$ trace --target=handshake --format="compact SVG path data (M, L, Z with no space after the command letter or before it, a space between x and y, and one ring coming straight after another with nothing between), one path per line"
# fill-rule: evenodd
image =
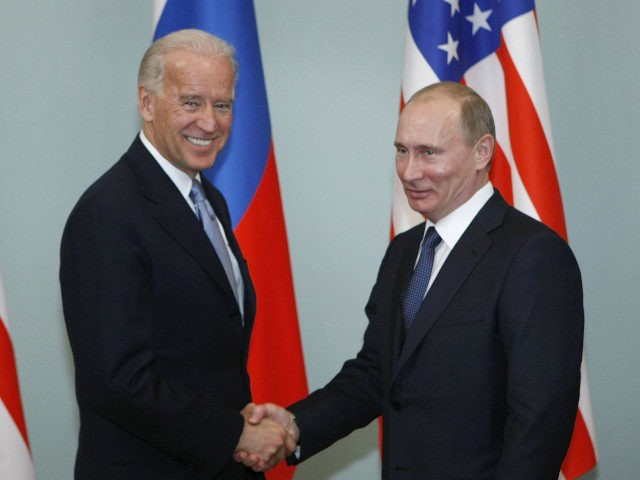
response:
M296 449L300 433L293 414L282 407L271 403L259 405L248 403L241 412L244 418L244 428L233 456L234 460L241 463L257 472L265 472L287 457L294 453Z

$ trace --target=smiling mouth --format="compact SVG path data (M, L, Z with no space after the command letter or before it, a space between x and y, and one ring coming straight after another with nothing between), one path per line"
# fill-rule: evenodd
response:
M212 142L212 140L199 139L197 138L191 137L187 137L187 140L193 144L203 147L209 146Z
M423 196L428 194L430 190L424 189L405 188L405 193L409 196Z

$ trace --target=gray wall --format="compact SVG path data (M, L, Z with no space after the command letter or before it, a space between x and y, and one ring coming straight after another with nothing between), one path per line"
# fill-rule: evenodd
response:
M59 241L64 222L78 195L124 151L139 127L135 101L136 66L151 37L151 2L123 0L61 0L56 2L1 0L0 8L0 270L3 276L28 428L39 479L57 480L71 479L78 421L73 389L73 369L61 312L57 277ZM365 323L362 311L388 238L395 121L398 108L406 2L398 0L328 0L317 2L256 0L257 15L309 383L311 388L321 387L358 348ZM638 279L640 275L639 164L640 148L635 137L640 118L640 98L637 90L640 4L634 0L615 2L538 0L538 9L559 176L571 244L583 270L586 314L586 351L601 462L588 479L634 479L640 469L640 422L637 409L640 404L640 343ZM361 479L378 477L376 426L372 425L340 442L299 468L298 479Z

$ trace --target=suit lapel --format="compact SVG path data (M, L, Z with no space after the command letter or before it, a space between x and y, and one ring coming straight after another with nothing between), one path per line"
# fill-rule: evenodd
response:
M395 283L393 289L393 297L391 305L395 306L390 313L393 317L393 321L389 322L391 329L389 336L392 342L392 359L397 359L399 356L403 347L402 342L402 319L401 298L404 291L413 271L421 242L424 234L425 223L421 223L418 227L415 227L408 232L407 245L402 254Z
M395 365L393 376L393 381L405 363L423 341L440 318L443 312L453 299L473 269L492 243L488 233L501 223L508 206L496 190L493 195L481 210L451 251L428 292L417 314L413 325L408 334ZM406 274L400 271L399 278ZM401 288L407 283L405 278Z
M142 195L156 205L154 215L156 220L169 235L190 255L195 259L225 293L227 297L235 301L235 297L222 266L201 225L176 187L137 137L126 154L127 161L138 181Z

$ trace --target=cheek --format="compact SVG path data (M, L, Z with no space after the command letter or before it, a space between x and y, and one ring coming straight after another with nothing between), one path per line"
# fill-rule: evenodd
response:
M435 186L441 185L446 183L451 176L451 172L449 168L445 164L441 163L433 164L428 168L424 170L424 176L430 180Z
M228 134L231 128L232 124L232 116L228 115L230 116L225 116L220 119L219 118L218 124L220 125L221 129L225 131Z

